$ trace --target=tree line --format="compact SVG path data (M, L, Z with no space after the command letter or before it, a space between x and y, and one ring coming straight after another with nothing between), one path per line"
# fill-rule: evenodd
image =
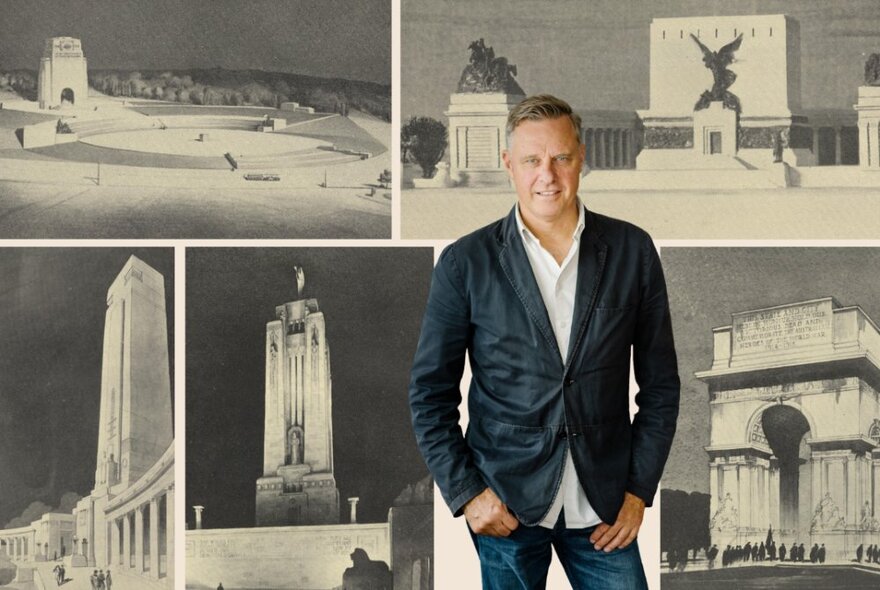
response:
M93 70L89 74L89 86L105 95L167 101L192 105L260 106L278 109L283 102L296 102L304 106L314 107L316 111L347 114L350 109L356 109L390 122L391 116L390 87L375 83L252 70L229 70L215 68L206 70L164 71ZM26 69L7 72L0 71L0 89L13 92L28 100L37 100L37 78L35 72Z

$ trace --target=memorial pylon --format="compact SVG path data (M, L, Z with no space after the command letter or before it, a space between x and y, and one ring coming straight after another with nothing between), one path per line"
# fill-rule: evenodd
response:
M334 476L333 453L331 376L324 316L319 308L317 299L303 297L304 274L301 268L296 267L297 298L276 307L276 319L266 324L265 418L263 475L256 482L256 526L339 524L339 494Z
M72 565L95 567L110 563L111 548L109 527L105 521L106 509L114 497L129 489L157 463L173 441L173 428L164 279L160 273L135 256L131 256L107 291L103 347L99 432L94 487L90 495L79 501L76 511L80 547L76 547Z

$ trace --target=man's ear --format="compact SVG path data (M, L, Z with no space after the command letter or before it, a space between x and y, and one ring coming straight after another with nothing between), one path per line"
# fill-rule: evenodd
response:
M512 175L512 162L510 152L508 148L503 149L501 154L504 167L507 170L508 174Z

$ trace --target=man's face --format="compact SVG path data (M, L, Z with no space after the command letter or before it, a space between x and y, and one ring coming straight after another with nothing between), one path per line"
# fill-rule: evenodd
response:
M511 135L509 148L503 152L503 161L517 191L521 214L526 222L533 221L554 222L576 211L577 193L580 175L585 156L585 146L581 144L568 117L533 121L527 120L519 124Z

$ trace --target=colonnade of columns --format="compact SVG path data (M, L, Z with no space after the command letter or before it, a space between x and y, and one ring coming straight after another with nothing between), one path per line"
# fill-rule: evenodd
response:
M2 548L0 546L0 551L11 560L20 560L33 559L34 547L33 534L29 535L17 535L0 537L3 542Z
M588 166L593 169L633 168L635 160L635 151L634 132L632 128L586 128L584 132Z
M108 521L108 567L115 567L155 579L173 576L174 550L174 488L170 485L160 493L141 502L123 514Z
M843 161L843 150L842 141L843 127L839 126L819 126L813 128L812 139L812 151L816 159L817 166L820 161L820 137L821 133L830 131L834 133L833 156L833 162L830 157L824 160L825 165L842 165ZM827 156L823 152L823 157Z

